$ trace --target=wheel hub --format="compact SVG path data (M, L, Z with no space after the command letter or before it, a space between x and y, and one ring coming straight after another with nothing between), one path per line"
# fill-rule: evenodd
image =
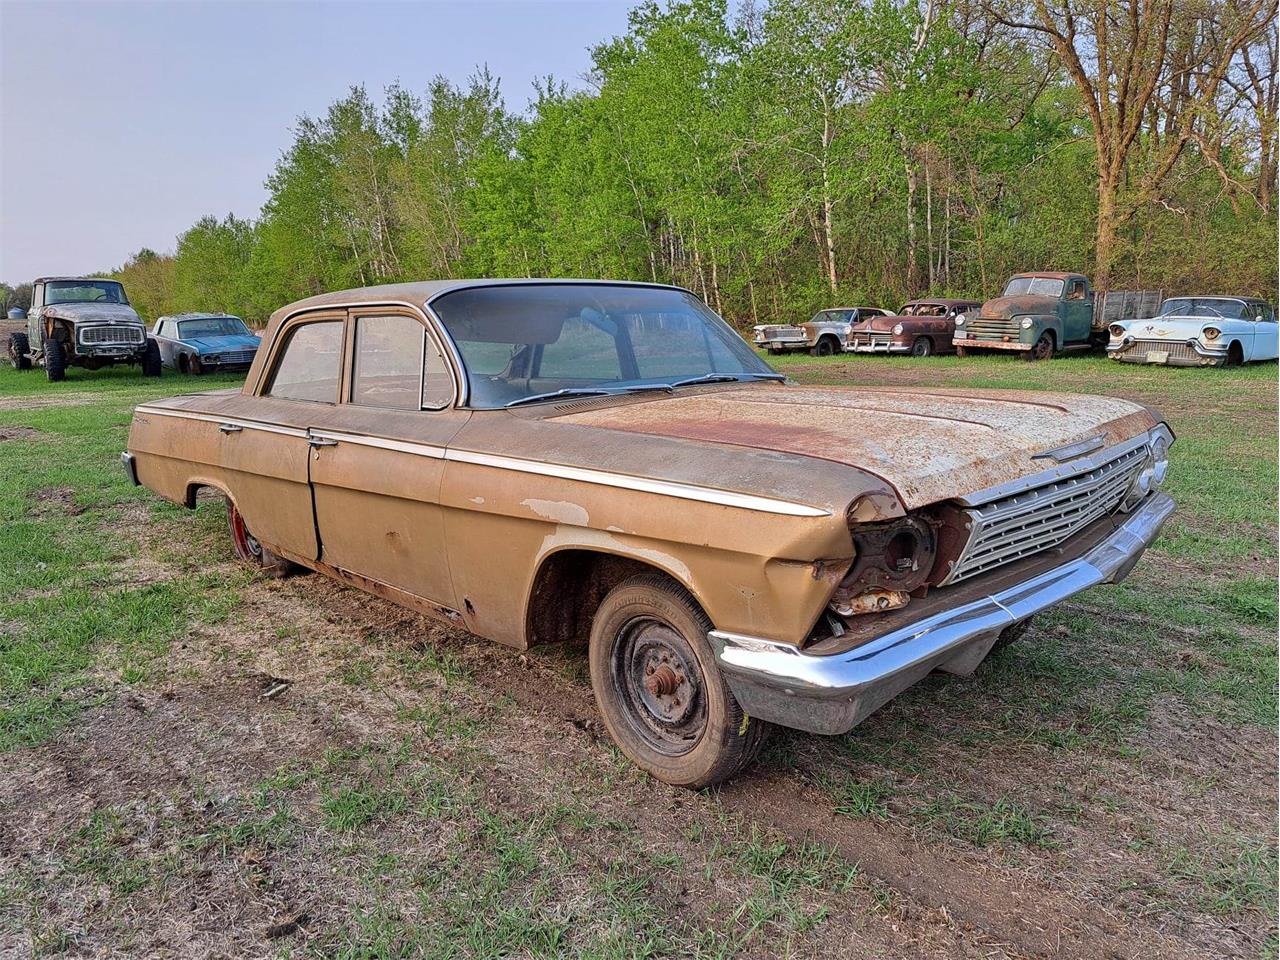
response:
M681 635L667 624L642 618L624 627L615 651L614 668L615 683L628 706L635 728L652 745L668 755L683 753L696 744L705 726L706 720L700 669L695 655Z

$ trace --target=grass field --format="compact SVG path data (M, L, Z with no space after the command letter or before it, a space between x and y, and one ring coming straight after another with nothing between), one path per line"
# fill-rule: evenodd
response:
M992 657L973 678L932 677L841 738L777 734L757 768L725 788L692 795L643 778L612 748L595 715L581 650L547 649L520 656L311 575L270 581L233 563L219 501L185 512L127 485L118 464L133 403L196 388L190 380L147 381L131 371L74 372L62 384L0 368L0 956L454 956L1251 957L1276 955L1277 366L1195 371L1124 366L1085 356L1032 365L1008 359L788 358L776 365L799 381L1027 388L1123 395L1161 408L1176 433L1168 487L1181 509L1129 581L1085 594L1037 621L1024 641ZM202 388L235 383L215 375Z

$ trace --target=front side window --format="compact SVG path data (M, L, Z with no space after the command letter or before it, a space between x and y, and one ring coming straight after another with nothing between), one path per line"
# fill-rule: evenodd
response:
M49 281L46 286L44 304L99 302L122 304L129 304L122 285L118 281L84 279L65 281Z
M458 348L467 371L472 407L493 408L567 392L610 393L677 385L680 381L712 377L718 380L780 379L733 330L689 293L677 289L603 284L548 283L497 285L460 290L438 298L431 304Z
M353 403L405 409L440 409L453 400L453 381L444 358L418 321L409 316L392 315L380 317L361 317L356 320L354 362L351 399Z
M339 320L306 323L298 326L289 333L266 394L278 398L336 403L342 354L343 323Z
M1042 277L1014 277L1008 283L1003 293L1005 297L1020 295L1029 295L1056 298L1060 297L1064 288L1064 280Z

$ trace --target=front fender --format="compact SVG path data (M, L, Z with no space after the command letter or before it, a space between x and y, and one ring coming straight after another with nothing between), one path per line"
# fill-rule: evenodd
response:
M1062 322L1057 316L1033 315L1028 318L1032 320L1031 327L1024 328L1021 323L1029 317L1023 316L1014 318L1019 325L1019 342L1029 345L1034 345L1046 330L1053 333L1057 344L1061 346L1063 339Z

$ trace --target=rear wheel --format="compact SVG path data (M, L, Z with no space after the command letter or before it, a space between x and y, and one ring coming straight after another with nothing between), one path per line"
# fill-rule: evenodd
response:
M63 345L58 339L49 339L44 342L44 366L47 378L50 382L59 382L65 378L66 364L66 357Z
M931 340L927 337L919 337L913 341L910 352L912 356L919 357L925 357L933 354L933 345Z
M31 370L30 350L28 337L25 333L15 332L10 335L8 346L10 362L16 370Z
M646 574L625 581L606 595L593 620L589 654L592 685L607 731L626 756L651 775L670 784L695 789L717 784L735 775L757 756L770 725L744 713L719 672L707 635L713 625L685 591L662 575Z
M273 577L283 577L291 570L292 564L264 547L249 530L242 516L230 498L226 498L227 517L233 548L238 559L251 566L260 568Z
M1024 353L1024 358L1030 362L1045 360L1053 357L1055 350L1055 341L1052 332L1044 331L1030 350Z

